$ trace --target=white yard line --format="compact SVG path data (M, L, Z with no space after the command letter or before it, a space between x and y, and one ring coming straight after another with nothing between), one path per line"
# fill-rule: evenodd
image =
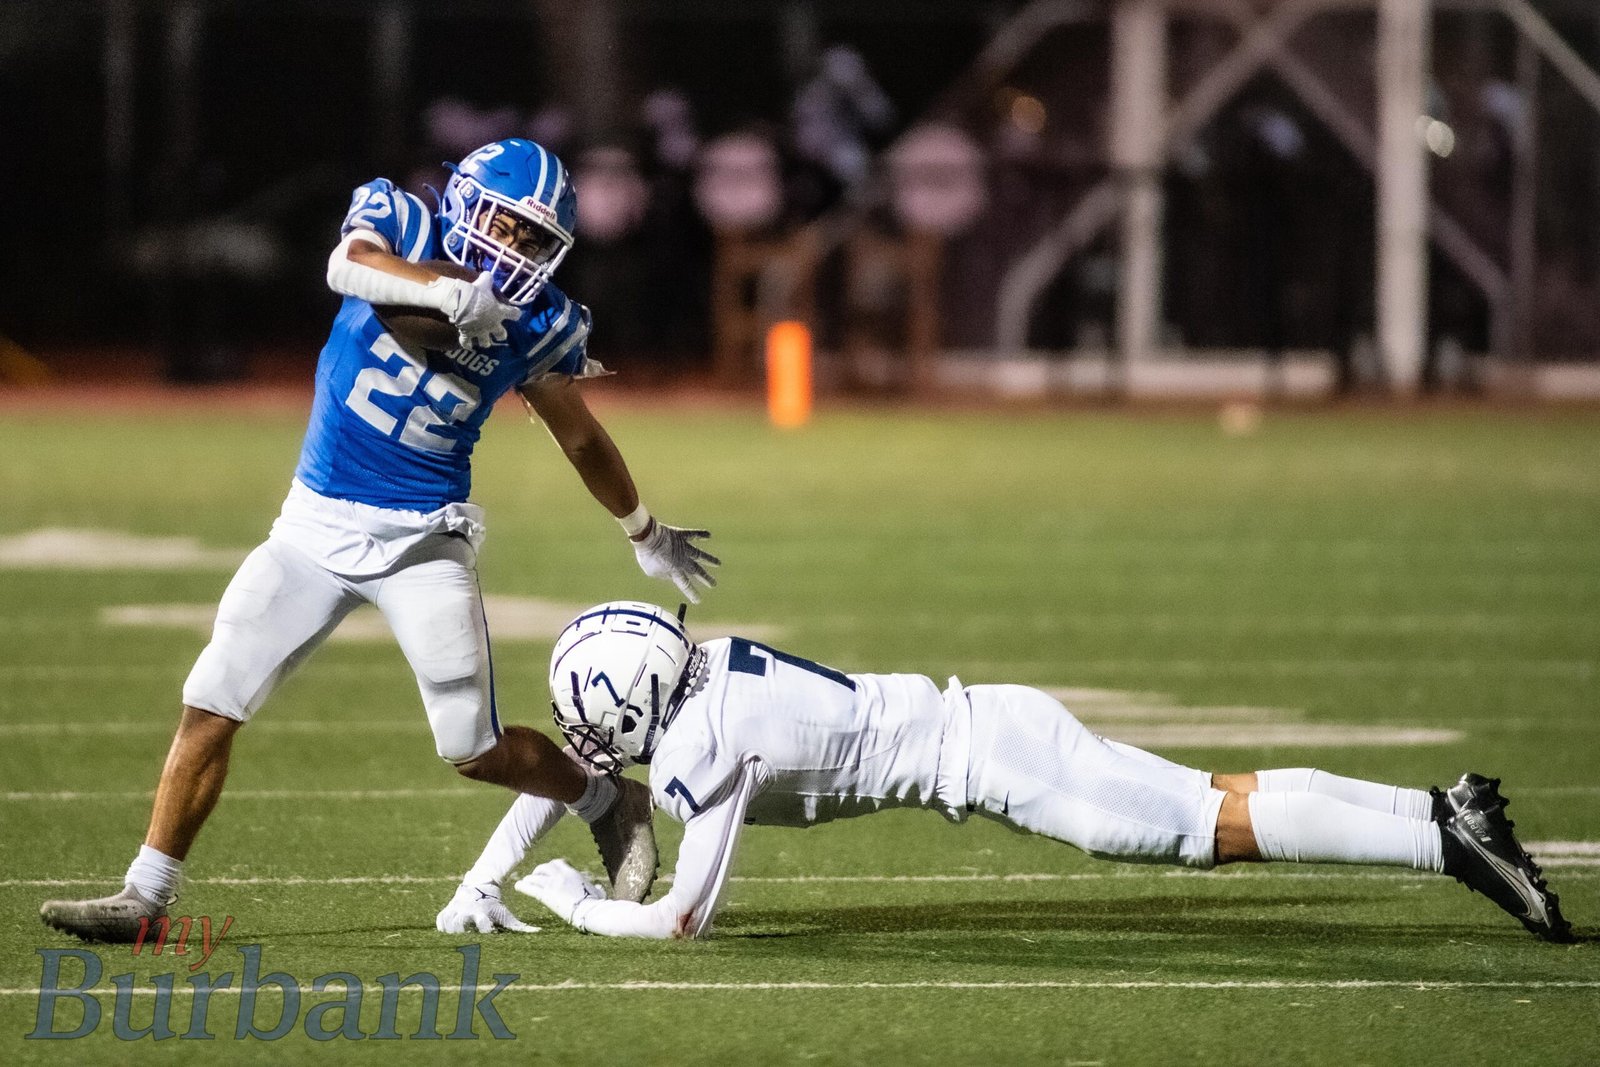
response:
M1462 731L1452 729L1373 726L1344 723L1162 723L1098 722L1085 715L1084 723L1096 732L1114 740L1152 750L1167 748L1242 748L1275 747L1309 748L1392 747L1455 744L1465 737Z
M492 792L481 789L440 787L436 788L352 789L226 789L223 794L223 799L276 800L364 800L469 798L489 796ZM78 791L74 790L0 791L0 802L55 802L110 801L153 798L153 790ZM1508 791L1513 796L1537 796L1600 795L1600 786L1520 786Z
M251 732L316 734L335 733L414 733L420 736L428 734L427 720L419 712L414 718L389 720L268 720L250 723ZM137 733L171 734L176 728L176 719L163 718L159 720L144 720L125 722L0 723L0 736L14 735L69 736L114 735Z
M1600 666L1592 659L1494 659L1356 658L1316 657L1308 658L1241 659L1233 658L1201 659L1111 659L1073 662L1072 668L1082 674L1120 674L1144 677L1237 675L1311 677L1334 675L1362 676L1372 674L1473 678L1484 675L1547 676L1588 679L1600 672ZM1013 678L1021 671L1038 677L1060 674L1062 661L1019 658L965 661L961 674L964 680L990 677Z
M1463 732L1453 729L1365 725L1345 723L1311 723L1236 721L1223 723L1138 721L1134 714L1114 715L1104 722L1097 711L1084 714L1084 722L1093 731L1123 742L1153 749L1168 747L1241 748L1272 747L1381 747L1453 744L1463 739ZM156 733L167 734L174 728L171 721L164 718L158 721L117 722L0 723L0 736L82 736ZM426 723L420 717L402 720L285 721L269 719L251 727L255 731L309 734L410 733L426 735Z
M422 799L485 797L494 795L490 791L453 788L424 789L420 788L400 788L396 789L348 790L312 790L232 789L224 791L224 798L239 800L285 801L324 801ZM146 800L153 798L153 790L139 791L80 792L74 791L10 792L0 793L0 802L68 802L91 801Z
M584 604L555 602L540 598L506 595L485 595L482 603L494 641L553 641L573 617L588 607ZM157 604L125 604L101 608L98 618L102 625L189 630L204 638L210 635L215 619L216 603L165 603ZM328 639L335 643L392 643L392 631L374 607L363 605L343 621ZM696 636L702 640L735 634L762 640L781 639L783 628L765 623L720 622L700 617L695 626Z
M1178 990L1343 991L1406 990L1420 992L1494 990L1575 990L1600 989L1600 981L1574 980L1466 981L1334 979L1326 980L1261 979L1253 980L1136 980L1124 981L1100 980L839 982L684 982L638 981L602 983L569 981L550 983L511 983L500 992L537 993L613 991L620 992L907 991L941 990L962 991L1091 990L1147 991ZM127 992L143 996L164 992L181 996L195 993L195 987L185 983L164 991L153 987L134 987ZM427 988L450 993L481 993L493 988L492 981L475 986L443 985ZM40 987L0 988L0 996L39 996ZM220 995L238 994L241 990L230 985L207 990ZM327 992L300 984L302 993ZM420 986L401 986L403 990L416 991Z
M987 873L799 875L783 876L732 876L731 882L758 885L1045 883L1187 878L1258 881L1293 879L1320 881L1399 881L1424 883L1436 880L1438 876L1414 871L1337 870L1324 867L1296 870L1255 867L1216 872L1182 869L1141 869L1072 873L1042 872ZM319 877L302 876L204 877L186 880L188 885L243 886L292 886L454 884L460 875L412 875L378 874ZM48 879L0 879L0 888L56 888L114 883L121 875ZM1600 867L1600 857L1585 856L1566 861L1555 856L1538 855L1543 867ZM1600 877L1600 870L1566 874L1562 878ZM657 880L664 885L673 882L670 873ZM1538 842L1531 847L1537 854Z

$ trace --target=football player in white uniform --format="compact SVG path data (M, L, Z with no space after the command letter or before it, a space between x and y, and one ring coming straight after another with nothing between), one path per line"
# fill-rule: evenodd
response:
M313 406L293 484L268 540L247 557L221 599L213 636L183 687L183 716L162 773L145 842L127 872L123 892L98 900L45 902L40 915L47 924L92 940L130 941L175 898L187 852L222 791L234 735L278 686L358 604L372 603L383 613L414 671L438 754L465 776L562 802L590 823L618 894L642 900L656 869L649 800L644 787L590 774L539 731L499 724L476 561L485 530L482 509L469 502L472 450L497 399L514 389L544 424L595 499L619 521L647 575L671 580L692 600L697 586L715 584L703 565L719 562L694 543L708 533L658 523L644 507L617 446L586 406L578 382L603 372L587 355L590 313L549 281L573 241L577 194L562 162L533 141L513 138L484 145L455 167L437 212L382 177L356 188L328 265L327 284L344 298L317 366ZM393 330L384 315L397 311L447 319L440 348Z
M1497 781L1469 774L1447 792L1380 785L1302 768L1219 775L1192 769L1093 734L1045 692L1014 685L939 686L923 675L848 674L749 640L731 638L693 644L679 619L648 603L616 602L594 607L569 624L554 647L550 677L556 720L579 756L608 771L633 763L647 764L654 801L685 826L672 889L651 904L616 900L562 859L545 862L516 884L568 922L592 933L659 938L703 936L710 932L744 824L805 826L897 806L931 807L957 823L973 813L1075 845L1097 858L1203 868L1238 861L1380 864L1448 874L1486 895L1542 938L1567 941L1571 927L1505 818ZM509 927L510 912L482 907L532 843L560 814L558 807L525 795L517 801L437 922L441 929Z

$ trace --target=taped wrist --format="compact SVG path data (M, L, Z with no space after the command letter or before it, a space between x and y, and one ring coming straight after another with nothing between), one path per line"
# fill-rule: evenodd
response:
M648 528L652 517L642 502L633 511L617 520L630 539L636 538Z

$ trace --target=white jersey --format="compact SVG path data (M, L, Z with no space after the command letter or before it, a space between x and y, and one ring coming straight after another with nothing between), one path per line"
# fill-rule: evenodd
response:
M706 641L707 680L699 691L684 702L653 756L649 780L657 805L686 826L671 892L651 905L596 900L581 905L572 920L581 928L599 933L644 936L698 936L707 933L733 858L738 832L743 824L804 826L896 806L932 807L959 821L965 814L971 725L966 697L957 681L942 695L933 680L921 675L849 675L743 638Z

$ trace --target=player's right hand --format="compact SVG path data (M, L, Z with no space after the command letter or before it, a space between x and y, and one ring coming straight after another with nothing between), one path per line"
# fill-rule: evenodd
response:
M461 884L452 899L436 918L436 927L441 933L460 934L474 930L485 934L503 930L526 933L539 933L540 927L521 922L501 899L499 887L492 884L475 885Z
M563 859L553 859L541 864L514 885L518 891L533 897L569 922L573 922L578 905L589 899L606 899L606 890Z
M481 348L507 340L505 322L517 318L521 312L519 308L500 299L495 289L493 273L486 270L470 283L455 281L455 300L453 306L444 309L448 318L457 328L461 345L470 348Z

